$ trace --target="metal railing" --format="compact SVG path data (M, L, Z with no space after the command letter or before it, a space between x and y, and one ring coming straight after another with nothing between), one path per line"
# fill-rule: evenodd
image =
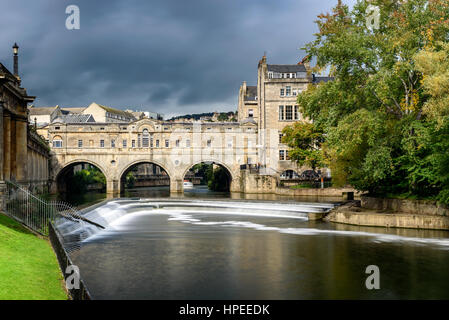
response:
M23 187L10 181L6 181L5 213L9 216L15 219L36 232L47 236L49 232L48 226L49 222L55 221L56 218L61 218L73 221L84 221L101 228L104 227L81 216L77 209L74 208L68 204L60 201L53 201L47 202L41 199Z

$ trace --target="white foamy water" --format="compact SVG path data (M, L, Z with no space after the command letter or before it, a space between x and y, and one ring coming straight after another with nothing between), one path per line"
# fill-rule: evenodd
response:
M363 237L368 241L376 243L404 242L420 245L435 245L449 250L449 238L428 238L410 237L381 233L309 228L311 227L285 228L274 226L269 226L251 221L246 221L227 219L232 216L249 217L253 220L259 217L268 218L293 219L299 221L306 221L308 212L326 212L332 208L334 204L312 203L282 203L237 201L169 200L160 201L159 200L117 200L109 202L84 214L85 217L105 227L105 231L87 224L74 223L69 221L57 226L64 238L69 238L75 235L79 235L79 241L86 241L109 233L125 231L123 227L142 215L168 215L168 221L172 221L205 227L244 228L260 231L266 231L277 232L285 234L305 236L330 236ZM210 219L221 220L217 217L225 217L224 221L210 221ZM207 222L201 219L207 217Z

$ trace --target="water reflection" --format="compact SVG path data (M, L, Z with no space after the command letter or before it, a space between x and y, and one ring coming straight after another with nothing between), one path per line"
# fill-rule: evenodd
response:
M449 231L402 229L355 226L287 218L236 215L231 213L214 214L201 209L189 210L175 207L180 213L166 213L163 208L149 212L139 207L131 210L131 214L104 232L88 240L81 249L73 253L74 262L79 266L83 277L94 298L99 299L449 299ZM186 191L175 198L204 200L225 199L284 201L298 201L316 200L312 198L291 198L272 195L235 195L227 193L215 193L201 187ZM151 198L170 198L169 188L160 187L128 190L124 197ZM370 291L365 288L366 267L373 264L379 266L381 274L381 290ZM91 195L83 201L97 201L106 195Z

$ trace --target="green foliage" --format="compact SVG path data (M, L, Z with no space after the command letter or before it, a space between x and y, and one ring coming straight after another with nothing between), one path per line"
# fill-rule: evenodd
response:
M129 171L131 172L128 172L125 179L126 179L126 188L133 188L135 184L136 179L133 173L133 172Z
M73 174L73 176L69 177L68 185L71 192L79 194L86 193L88 185L93 184L101 184L103 189L106 187L106 178L100 170L95 167L91 166L90 165L89 169L80 170Z
M225 169L221 167L217 167L216 169L208 170L208 187L210 190L217 191L225 192L229 191L230 183L229 175L226 169Z
M294 150L294 158L301 164L312 166L311 160L316 159L327 163L332 170L334 183L339 186L349 183L359 190L379 195L406 195L410 197L437 198L442 202L449 203L449 159L447 155L449 127L449 62L449 2L442 0L427 1L423 0L383 0L365 1L359 0L352 11L340 1L331 14L321 14L317 22L319 30L314 41L304 47L310 56L316 58L317 64L313 71L318 72L329 68L336 81L309 86L307 90L297 97L302 113L314 123L307 126L302 123L286 130L286 141ZM366 27L367 16L366 9L369 4L377 5L381 10L380 29L370 30ZM322 159L309 155L319 143L311 142L314 138L319 139ZM313 133L320 133L320 138L315 137Z
M284 127L282 141L292 148L289 154L291 159L297 162L301 166L309 166L315 171L316 168L324 166L324 161L323 152L321 148L321 145L324 139L322 132L314 124L307 122L297 122L290 126Z

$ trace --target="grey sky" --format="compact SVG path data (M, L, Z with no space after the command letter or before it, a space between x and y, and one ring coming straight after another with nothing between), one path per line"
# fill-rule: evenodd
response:
M94 101L101 104L123 109L129 107L160 112L168 116L192 113L236 110L239 85L244 80L255 85L258 61L266 50L269 63L280 64L297 63L305 54L298 49L311 40L317 29L314 23L318 14L329 11L338 0L126 0L83 0L59 1L49 0L0 0L0 61L12 71L12 46L15 41L20 45L20 74L29 94L38 96L34 105L85 106ZM81 29L68 31L65 27L65 8L71 4L79 5L81 15ZM356 0L346 0L346 4Z

